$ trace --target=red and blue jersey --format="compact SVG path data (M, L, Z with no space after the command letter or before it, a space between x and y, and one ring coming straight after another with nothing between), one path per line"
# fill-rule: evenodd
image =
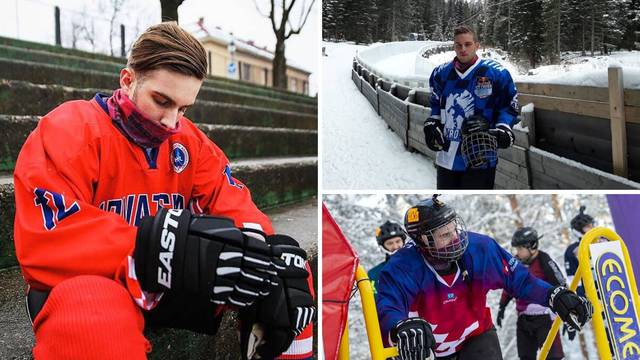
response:
M444 136L449 145L448 151L438 151L436 159L436 164L447 169L457 171L465 171L466 167L460 151L460 146L462 138L461 131L463 122L473 115L480 115L489 121L490 128L494 128L499 125L511 128L516 121L518 108L517 91L512 78L507 69L495 61L488 59L480 59L463 73L456 69L451 61L435 68L431 74L429 82L432 93L430 101L431 111L431 117L439 119L444 126ZM497 166L497 160L493 160L487 167L493 167Z
M410 309L416 309L419 316L430 323L436 342L436 356L445 356L458 352L466 340L482 333L493 327L491 313L486 304L487 291L495 289L505 289L516 297L525 299L531 302L546 305L551 285L532 276L526 268L488 236L469 232L469 245L463 256L458 262L457 270L449 276L441 276L431 266L420 253L417 247L405 247L392 257L380 273L377 288L377 306L383 338L387 339L390 330L400 321L406 318Z

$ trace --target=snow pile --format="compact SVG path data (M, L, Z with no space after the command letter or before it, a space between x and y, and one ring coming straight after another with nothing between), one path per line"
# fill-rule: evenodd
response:
M623 69L624 87L630 89L640 89L640 51L633 51L631 52L615 52L610 55L598 56L580 56L571 58L560 65L550 65L532 69L525 75L520 75L516 76L516 81L554 84L585 86L608 87L608 67L619 67Z
M333 43L325 42L327 56L322 59L323 88L320 106L322 117L321 145L322 159L322 182L325 189L335 190L340 189L420 189L435 188L436 181L434 167L430 159L420 153L411 153L405 150L402 140L388 129L386 124L352 82L350 73L352 61L357 51L366 47L347 43Z

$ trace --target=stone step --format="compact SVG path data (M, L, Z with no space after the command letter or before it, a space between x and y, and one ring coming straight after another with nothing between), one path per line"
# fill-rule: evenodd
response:
M47 44L39 43L4 37L0 37L0 46L11 47L14 52L16 48L28 51L33 51L43 56L35 57L34 61L38 61L45 56L58 55L65 55L71 59L93 60L97 62L104 62L112 64L119 64L120 67L126 65L127 59L122 57L114 57L107 55L60 47ZM265 91L275 93L275 95L282 94L296 97L313 104L317 103L314 99L308 96L267 86L243 82L237 80L224 77L208 75L207 79L217 83L228 83L237 86L246 87L254 89L261 89ZM23 56L17 55L12 56L8 54L7 57L22 60L28 60ZM117 71L119 74L119 67Z
M262 209L269 209L303 200L317 195L317 157L289 157L279 158L248 159L231 162L234 177L244 183L251 191L253 201ZM4 215L0 221L0 250L0 269L16 264L13 241L13 221L15 214L15 208L14 189L12 175L8 174L0 176L0 213Z
M0 53L0 79L21 80L43 84L54 84L70 86L80 88L97 88L114 89L119 87L119 71L110 72L82 69L66 66L54 65L29 61L3 58ZM270 88L256 87L239 82L229 82L207 79L204 83L204 88L220 89L277 100L281 100L317 107L317 99L308 96L296 95L292 93L281 93Z
M119 86L118 71L108 72L98 72L94 70L85 70L73 68L60 69L50 65L14 60L3 59L0 52L0 79L19 80L41 84L62 85L83 88L100 88L109 93ZM251 88L243 89L235 88L230 86L205 83L198 94L198 99L231 103L241 105L251 105L311 114L317 113L317 104L283 98L280 98L254 92ZM39 72L43 69L49 71L56 71L43 76L36 76L35 73L22 71L33 71Z
M186 116L198 123L238 125L306 129L317 129L317 115L313 113L305 113L254 106L250 106L224 102L197 100L195 104L187 110ZM78 99L90 99L100 90L94 89L79 89L56 85L38 85L23 81L9 80L0 80L0 114L15 115L44 115L63 102Z
M196 124L201 130L221 148L229 159L270 157L277 156L294 156L317 155L317 131L296 129L240 126L228 125ZM37 126L40 116L0 115L0 126L3 130L0 134L0 161L0 171L12 171L21 147L28 136Z
M237 359L239 350L233 313L227 313L219 332L215 338L186 331L169 329L147 330L145 334L153 344L153 351L150 355L149 359L209 359L213 358L224 359ZM25 284L17 267L0 270L0 359L32 359L31 351L34 341L32 329L24 307L24 298ZM316 281L315 287L317 295L317 239L318 235L317 222L317 197L303 202L273 209L267 212L278 232L288 234L300 241L301 245L308 253L313 274ZM316 335L314 345L318 344Z

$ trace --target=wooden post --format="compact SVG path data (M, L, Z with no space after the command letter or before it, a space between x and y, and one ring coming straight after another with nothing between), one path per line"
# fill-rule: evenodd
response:
M627 178L628 174L627 147L626 124L625 120L624 103L623 75L622 68L610 66L608 70L609 100L611 125L612 147L613 168L614 174Z
M125 44L125 27L122 23L120 26L121 40L121 57L126 57Z
M61 36L60 23L61 25L60 18L60 8L57 6L54 7L55 27L55 37L56 45L58 46L62 46L61 41Z

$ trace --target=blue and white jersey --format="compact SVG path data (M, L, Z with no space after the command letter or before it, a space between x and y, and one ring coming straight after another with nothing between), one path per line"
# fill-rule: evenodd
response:
M432 92L430 101L431 109L431 117L439 119L444 126L444 132L445 142L449 143L448 151L438 151L436 159L437 165L453 171L465 171L466 167L462 158L460 150L461 137L461 128L464 121L475 114L480 115L489 120L490 129L500 124L510 127L515 123L518 109L517 92L513 79L507 69L497 62L489 59L478 59L475 64L462 73L455 69L453 61L441 65L434 69L429 81ZM490 168L496 167L498 159L484 166Z

